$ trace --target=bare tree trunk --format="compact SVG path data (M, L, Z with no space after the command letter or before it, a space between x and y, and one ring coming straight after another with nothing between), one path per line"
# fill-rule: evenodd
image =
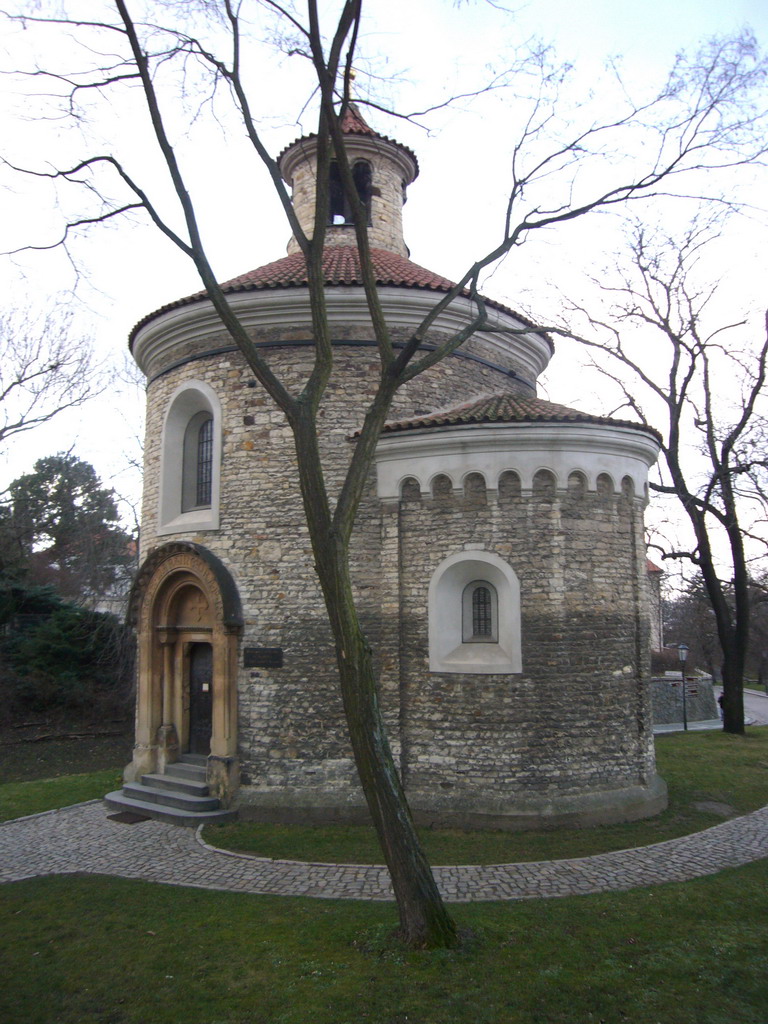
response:
M381 716L376 683L368 644L360 629L350 594L346 600L338 598L332 610L342 696L359 778L389 871L398 906L402 941L415 948L451 947L457 943L456 927L445 907L417 835L405 794L391 752Z
M342 699L359 781L388 867L400 917L400 937L413 948L453 947L457 942L456 927L444 905L425 854L422 849L381 718L378 691L369 645L362 631L352 589L349 567L349 545L357 504L349 504L344 522L335 522L329 508L317 445L316 423L310 411L302 408L293 422L300 481L315 562L315 569L323 594L336 649ZM383 400L375 420L382 419L389 403ZM365 465L349 472L364 478Z
M409 806L393 758L381 716L377 684L368 643L361 629L349 579L347 546L330 539L328 546L317 561L317 572L324 594L335 642L342 698L359 779L390 875L399 911L401 939L413 948L451 947L457 943L456 928L444 905L416 831Z
M739 643L738 639L734 638L726 645L721 641L723 652L723 659L721 668L723 689L723 731L734 734L743 735L745 731L744 714L743 681L744 677L746 648Z

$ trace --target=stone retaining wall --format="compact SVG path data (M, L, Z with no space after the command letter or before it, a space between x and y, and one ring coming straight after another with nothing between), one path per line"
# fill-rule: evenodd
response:
M652 678L652 696L653 718L655 724L670 724L683 722L683 704L682 681L679 674L676 679L674 675ZM707 677L688 676L686 682L686 712L688 721L693 722L715 720L720 716L713 689L711 678Z

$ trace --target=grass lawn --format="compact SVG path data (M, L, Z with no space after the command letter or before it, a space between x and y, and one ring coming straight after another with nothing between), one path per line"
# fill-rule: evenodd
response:
M16 818L103 797L107 793L122 786L121 771L113 768L94 772L60 776L55 778L8 783L0 786L0 821Z
M408 953L387 939L396 918L392 907L384 904L262 897L200 891L106 878L47 878L4 886L0 908L0 929L4 980L0 987L0 1019L13 1024L415 1024L764 1024L768 1018L767 925L768 913L768 861L708 878L618 894L513 903L463 905L453 908L460 926L475 933L459 952Z
M491 1024L767 1024L768 1013L768 859L698 880L622 893L517 902L455 905L452 911L467 938L458 952L408 953L390 939L397 915L392 904L248 896L98 877L47 877L0 887L0 1022L11 1024ZM451 862L463 861L462 851L491 850L485 860L523 859L498 853L537 842L557 856L570 855L584 844L632 846L634 835L649 843L768 803L768 729L753 729L745 739L704 732L658 738L659 769L671 785L671 809L650 822L600 829L505 836L426 833L426 839ZM0 805L18 814L87 797L88 786L104 791L114 785L115 771L0 787ZM329 859L354 860L359 838L339 831ZM314 847L305 836L306 854L321 860L325 830L305 830L316 834ZM274 846L287 842L294 857L298 840L275 832Z

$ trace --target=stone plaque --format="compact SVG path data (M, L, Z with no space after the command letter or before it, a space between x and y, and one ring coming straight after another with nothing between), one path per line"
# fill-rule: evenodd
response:
M265 647L244 647L244 667L249 668L272 668L283 667L283 649L278 647L271 648Z

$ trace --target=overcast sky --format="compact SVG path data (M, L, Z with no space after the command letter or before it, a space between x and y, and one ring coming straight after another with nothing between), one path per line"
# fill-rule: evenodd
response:
M767 0L648 0L531 0L516 6L514 18L480 1L455 5L448 0L372 0L360 50L376 55L375 69L382 77L378 95L407 109L480 84L507 60L513 43L535 35L554 44L560 59L575 64L585 94L598 80L605 59L623 54L626 79L632 86L660 80L680 48L693 49L703 36L730 34L750 25L764 45L768 36ZM422 173L410 191L405 213L405 235L414 261L455 279L475 257L496 243L504 196L496 172L503 150L509 95L471 104L432 117L429 132L370 113L367 118L376 129L409 145L418 155ZM83 332L92 334L100 354L113 360L124 350L128 331L141 316L165 303L200 288L191 264L151 227L117 223L91 231L72 247L84 273L74 300ZM288 231L263 170L213 134L213 144L196 155L193 182L201 197L201 215L215 270L222 280L284 255ZM127 389L26 436L0 457L0 484L31 468L34 459L71 446L120 491L136 492L137 478L120 470L123 452L134 447L129 438L140 429L141 399ZM64 123L21 120L27 105L18 103L8 79L0 81L0 129L3 155L14 162L54 159L59 148L70 155L86 150ZM0 178L0 221L3 225L3 248L51 242L60 227L51 189L32 190L6 174ZM308 79L295 75L296 61L274 59L261 62L254 76L270 127L268 138L275 153L313 123L296 124ZM0 282L9 305L42 305L73 285L73 271L64 253L60 251L21 256L0 265ZM550 300L552 276L567 273L576 234L561 247L530 263L508 263L486 283L485 292L524 309ZM17 66L33 52L45 64L52 52L62 65L75 63L75 50L63 29L45 39L4 25L0 58L4 67ZM153 173L151 151L143 136L144 113L138 104L134 111L121 108L97 124L100 152L107 152L119 124L120 142L130 141L145 173ZM759 303L755 282L765 233L744 228L743 242L729 260L732 278L745 288L741 303ZM569 368L571 356L561 350L562 374L551 373L546 397L588 408ZM765 195L765 181L757 177L755 193Z

